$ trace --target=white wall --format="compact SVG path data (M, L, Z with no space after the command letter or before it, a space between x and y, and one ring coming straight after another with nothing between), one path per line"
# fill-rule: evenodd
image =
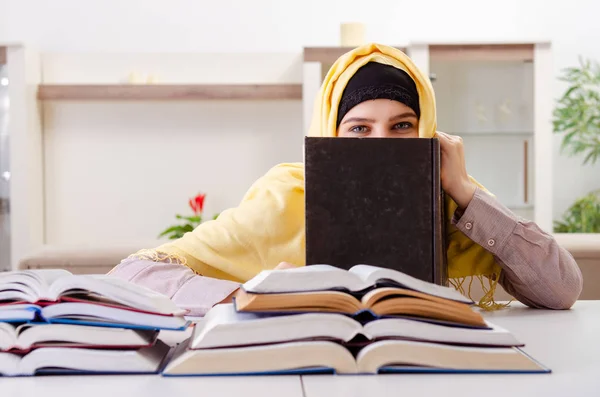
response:
M187 199L199 191L207 193L206 210L208 215L237 204L252 182L278 162L301 161L301 102L277 104L269 103L191 102L166 104L146 103L49 105L45 107L46 121L46 241L51 244L73 244L97 241L104 243L130 241L151 240L164 228L175 221L174 212L189 214ZM272 123L263 122L271 117ZM280 128L289 123L290 128Z
M575 64L579 55L600 59L600 48L597 44L600 33L596 18L600 13L600 2L593 0L571 0L566 8L562 2L509 0L492 2L470 1L373 1L368 5L364 0L304 1L254 0L221 1L175 0L118 1L40 0L0 0L0 42L31 42L42 52L173 52L282 52L299 53L303 46L337 45L339 41L339 22L359 20L368 24L367 39L393 44L405 44L408 40L467 41L552 40L555 53L555 70ZM129 209L135 213L130 220L142 217L152 222L145 226L135 226L131 233L144 233L149 237L169 220L171 213L182 206L182 196L198 189L208 190L208 205L223 206L233 204L234 199L228 194L220 195L215 174L227 162L218 158L213 140L215 126L225 129L234 141L244 142L260 153L276 153L246 170L243 165L250 152L240 148L232 152L248 180L266 169L268 163L301 155L292 149L301 131L301 104L278 104L274 123L266 128L259 122L269 110L268 104L245 105L195 104L161 106L147 105L152 114L132 131L123 123L144 104L99 106L95 104L63 105L45 110L48 142L56 151L46 155L47 177L56 178L56 186L47 187L48 207L57 211L48 215L49 229L47 239L59 242L81 236L80 229L93 227L93 219L65 219L61 214L67 204L80 216L93 217L95 207L99 224L104 217L115 215L89 203L77 203L79 195L62 204L56 198L73 192L76 187L66 180L67 175L82 183L84 193L93 193L91 181L101 180L119 172L143 171L138 161L126 157L126 152L137 149L151 158L161 155L173 155L172 142L191 142L183 154L172 160L183 162L185 170L193 170L195 163L202 173L197 184L180 180L169 182L166 176L174 170L175 164L149 163L149 174L178 190L177 197L161 194L161 206L135 207L153 190L145 183L134 189L130 186L119 186L126 195L117 215L126 223ZM577 197L594 188L600 188L600 166L581 168L579 159L569 159L558 154L560 137L556 137L555 154L555 215L559 214ZM125 237L131 232L103 227L103 231L91 231L89 237L101 239ZM173 118L183 120L183 127L172 140L166 141L155 126L168 131ZM102 151L114 161L107 169L97 169ZM209 157L199 153L197 163L192 157L196 150L209 147ZM95 193L106 200L112 191L104 186ZM277 137L284 150L276 150L269 137ZM110 142L119 142L118 153L110 153ZM243 187L235 186L229 193L241 193ZM143 133L148 126L153 126L151 135ZM562 88L557 82L556 97ZM82 112L80 117L65 116ZM260 135L248 135L261 129ZM59 123L66 128L54 129ZM77 150L63 152L68 147Z
M253 182L275 164L302 160L302 103L298 100L285 101L180 101L160 102L44 101L44 158L46 210L45 238L47 244L60 245L153 241L161 230L175 222L175 212L190 215L187 199L199 192L207 193L206 217L236 205ZM131 71L154 74L160 81L168 83L272 83L277 82L298 83L302 80L300 54L264 54L106 54L100 55L47 54L42 57L44 83L116 83L126 79Z

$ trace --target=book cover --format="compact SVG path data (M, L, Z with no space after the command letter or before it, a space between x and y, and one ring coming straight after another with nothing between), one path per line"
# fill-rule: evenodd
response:
M305 171L306 261L307 265L328 264L346 269L361 263L398 270L419 279L437 284L445 284L447 279L444 207L444 197L440 180L440 152L438 139L330 138L305 137Z

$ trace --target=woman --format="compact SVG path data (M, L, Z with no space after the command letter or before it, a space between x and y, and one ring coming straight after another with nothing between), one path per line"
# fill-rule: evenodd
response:
M439 138L442 161L442 186L447 194L449 276L459 290L466 277L488 280L487 295L479 302L482 307L494 308L493 295L496 283L500 283L507 292L526 305L538 308L567 309L577 300L582 288L581 273L572 256L534 223L518 218L473 180L466 172L462 142L460 138L436 131L436 110L433 90L429 81L405 54L393 48L372 44L357 48L338 59L326 76L316 102L310 135L334 137ZM151 250L142 251L123 261L111 273L168 295L181 306L190 309L192 314L201 315L217 303L229 300L241 282L248 280L264 269L304 265L304 185L303 164L280 164L272 169L252 186L238 207L223 212L217 220L204 223L180 239Z

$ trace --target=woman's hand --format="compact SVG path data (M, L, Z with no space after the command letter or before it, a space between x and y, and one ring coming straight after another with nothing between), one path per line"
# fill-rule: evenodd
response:
M436 135L439 139L441 152L441 182L444 190L457 204L459 208L463 210L467 208L476 190L476 186L470 179L467 173L466 168L462 138L437 131Z
M287 262L282 262L274 268L276 269L274 270L281 270L290 269L298 267L298 266L295 265Z

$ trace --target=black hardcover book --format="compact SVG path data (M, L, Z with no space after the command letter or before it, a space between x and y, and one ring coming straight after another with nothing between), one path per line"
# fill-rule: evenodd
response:
M444 200L440 177L440 149L438 140L417 138L401 139L377 138L331 138L305 137L305 202L306 224L306 264L328 264L346 269L360 263L395 269L422 280L445 285L447 280L445 232Z

